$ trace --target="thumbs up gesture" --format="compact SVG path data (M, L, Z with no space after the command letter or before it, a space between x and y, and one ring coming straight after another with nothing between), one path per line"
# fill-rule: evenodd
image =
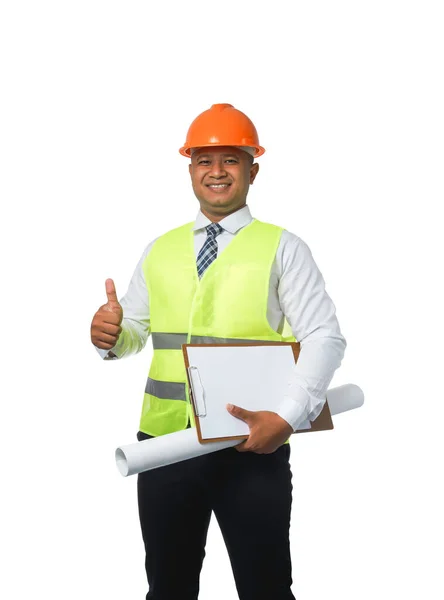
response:
M114 347L122 330L120 326L123 318L123 311L121 306L118 302L114 283L112 279L107 279L105 283L107 298L107 303L101 306L94 316L91 325L91 340L94 345L99 348L108 350Z

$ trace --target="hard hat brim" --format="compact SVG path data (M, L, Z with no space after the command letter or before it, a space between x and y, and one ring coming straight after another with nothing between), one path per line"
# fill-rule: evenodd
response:
M212 147L231 146L239 148L243 147L237 143L235 144L228 144L214 143L212 144L201 144L195 147L203 148L206 147ZM179 149L180 154L188 158L191 158L191 147L187 146L184 146ZM254 147L255 151L254 158L256 158L264 154L265 150L262 146L256 146L246 145L246 147Z

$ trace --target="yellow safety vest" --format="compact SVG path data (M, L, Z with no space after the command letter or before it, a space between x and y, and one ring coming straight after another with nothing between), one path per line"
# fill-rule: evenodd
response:
M197 272L194 244L193 222L171 230L157 239L142 265L149 296L153 356L146 385L140 422L140 430L150 435L157 436L185 429L189 423L195 428L194 414L191 407L182 347L186 343L244 343L250 341L295 341L287 322L282 335L272 329L267 319L267 309L270 273L283 229L254 219L251 223L244 227L210 265L199 280Z

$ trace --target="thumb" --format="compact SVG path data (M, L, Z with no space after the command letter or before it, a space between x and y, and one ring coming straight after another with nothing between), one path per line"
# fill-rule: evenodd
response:
M227 408L228 412L235 417L240 419L248 423L252 418L254 414L254 411L250 411L248 410L235 405L229 404L227 404Z
M120 305L117 298L116 291L114 283L112 279L107 279L105 283L106 291L108 302L110 305L116 304Z

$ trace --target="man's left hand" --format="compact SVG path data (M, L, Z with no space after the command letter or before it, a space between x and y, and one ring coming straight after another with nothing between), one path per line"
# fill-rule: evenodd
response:
M250 411L237 406L228 404L227 409L231 415L242 420L247 423L250 429L250 434L248 438L235 447L237 451L242 452L251 451L260 454L270 454L276 451L293 433L293 429L290 424L276 413L269 411Z

